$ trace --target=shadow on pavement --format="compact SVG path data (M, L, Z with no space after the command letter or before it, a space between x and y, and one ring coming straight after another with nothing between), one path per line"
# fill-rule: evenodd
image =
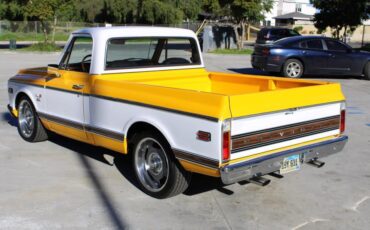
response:
M77 153L78 158L85 171L86 175L91 179L91 183L95 188L97 192L102 204L105 208L109 215L109 217L116 229L126 229L129 228L118 212L100 180L93 167L90 163L87 157L94 159L106 164L111 165L104 157L105 154L115 157L119 154L106 149L96 147L76 141L60 136L56 134L50 134L49 140L54 143L61 146L69 149Z
M217 178L203 175L194 173L192 176L191 182L189 187L184 193L184 195L191 196L199 194L213 190L216 190L227 195L232 195L234 192L224 187L228 186L223 184L220 178Z
M124 178L128 180L133 185L140 190L140 188L137 182L132 165L132 160L130 156L121 154L107 149L94 146L80 142L55 134L51 134L50 141L77 153L78 153L82 164L89 174L93 174L94 172L86 159L88 157L108 165L113 165L107 161L104 155L108 155L113 157L115 166ZM217 190L227 195L231 195L234 193L224 187L228 186L221 182L220 178L216 178L194 173L189 187L184 193L186 196L191 196L213 190ZM92 179L93 184L100 192L103 202L107 204L107 206L111 211L112 206L109 202L96 176L97 175L89 175Z
M8 112L2 112L0 116L1 121L5 121L6 122L12 126L17 127L18 123L17 119L11 116L12 115Z

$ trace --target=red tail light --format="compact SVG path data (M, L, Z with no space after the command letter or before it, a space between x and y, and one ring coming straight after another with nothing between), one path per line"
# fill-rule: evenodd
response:
M223 133L223 142L222 147L223 145L222 152L222 160L225 161L229 160L230 158L230 131L227 131Z
M346 110L341 110L340 121L340 131L342 134L345 130L345 118Z
M230 120L225 120L222 125L222 161L228 161L230 158L231 145L230 141L231 135L231 124Z

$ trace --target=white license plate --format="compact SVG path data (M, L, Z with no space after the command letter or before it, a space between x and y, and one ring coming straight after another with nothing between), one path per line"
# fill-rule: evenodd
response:
M291 172L296 171L300 169L300 159L299 155L293 155L285 158L284 159L281 165L280 172L282 174Z

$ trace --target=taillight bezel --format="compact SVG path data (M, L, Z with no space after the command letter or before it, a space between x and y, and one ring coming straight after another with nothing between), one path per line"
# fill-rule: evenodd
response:
M342 102L340 108L340 132L341 134L345 132L345 127L346 111L346 103L344 102Z
M231 139L231 122L228 118L228 120L224 120L222 124L221 151L221 158L222 162L227 162L230 160L231 154L231 144L232 146Z

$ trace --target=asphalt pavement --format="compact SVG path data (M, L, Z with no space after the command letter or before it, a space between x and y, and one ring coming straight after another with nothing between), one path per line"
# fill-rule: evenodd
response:
M224 186L216 179L195 174L189 189L183 194L169 199L159 200L149 197L137 188L128 159L112 151L94 147L55 135L49 141L38 143L26 143L17 133L16 123L7 112L7 79L15 74L20 68L43 66L57 61L58 53L48 54L2 51L0 53L0 229L168 229L341 229L370 229L370 82L358 78L346 77L319 78L320 80L339 81L347 98L347 124L346 131L350 139L343 152L325 159L326 165L319 169L306 165L298 172L288 174L282 179L271 178L272 182L266 187L243 183ZM222 55L207 54L203 56L208 70L249 74L266 74L250 68L250 56L240 55Z

